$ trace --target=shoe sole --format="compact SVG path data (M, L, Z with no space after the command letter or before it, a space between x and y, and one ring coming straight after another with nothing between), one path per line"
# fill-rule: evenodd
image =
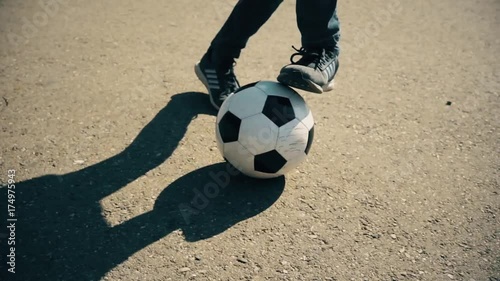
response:
M212 105L216 110L219 110L219 105L218 107L212 97L211 91L210 90L208 81L204 74L199 65L200 62L199 62L195 64L194 69L195 72L199 80L203 83L206 88L208 92L209 98Z
M292 73L281 73L277 78L278 81L283 84L296 88L306 91L314 93L321 94L325 92L333 90L334 84L334 80L330 81L327 85L321 86L308 79L304 78L301 72L294 72Z

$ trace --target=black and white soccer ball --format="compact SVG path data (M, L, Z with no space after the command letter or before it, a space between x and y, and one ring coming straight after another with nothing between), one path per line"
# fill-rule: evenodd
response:
M304 100L298 93L289 87L276 82L266 81L260 81L242 87L224 101L217 115L216 130L216 135L218 147L224 158L236 168L248 176L259 178L271 178L280 176L295 168L304 161L310 149L314 134L314 122L312 114Z

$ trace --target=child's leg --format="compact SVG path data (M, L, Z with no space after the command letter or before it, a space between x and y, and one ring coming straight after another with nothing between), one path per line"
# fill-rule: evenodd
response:
M196 74L200 80L207 88L212 105L217 109L221 106L225 99L232 93L237 90L240 86L233 69L234 58L239 58L242 49L245 47L248 40L270 17L283 0L239 0L229 17L212 42L207 52L195 66L195 70Z
M210 48L215 59L222 59L226 58L231 59L238 58L242 49L246 46L248 39L257 32L260 27L267 21L283 0L239 0L229 17L212 42Z
M338 52L337 44L340 38L340 26L336 11L337 11L337 0L297 0L296 8L297 20L297 24L302 36L302 46L306 48L322 48L335 47Z
M297 16L297 23L302 36L302 48L295 53L291 58L291 64L283 67L277 79L282 83L310 92L321 93L332 90L334 83L334 78L339 67L338 54L339 50L338 46L338 42L340 38L340 27L336 12L337 0L297 0L296 10ZM302 57L299 60L295 59L296 56Z

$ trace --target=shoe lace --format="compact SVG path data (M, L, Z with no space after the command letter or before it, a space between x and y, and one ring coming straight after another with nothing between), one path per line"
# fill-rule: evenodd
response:
M233 60L230 66L226 72L222 74L223 76L224 85L226 89L227 90L220 94L220 100L225 100L229 95L237 90L240 86L239 82L238 81L234 72L234 67L237 63Z
M324 48L315 48L307 49L302 46L299 50L294 46L291 47L297 52L293 54L290 58L292 64L304 65L308 66L312 64L314 69L321 68L327 64L327 59L326 52ZM298 61L294 61L295 56L302 56Z

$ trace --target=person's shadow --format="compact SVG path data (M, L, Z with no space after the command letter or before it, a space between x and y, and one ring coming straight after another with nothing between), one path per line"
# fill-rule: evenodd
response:
M171 155L184 135L191 120L199 114L216 114L206 101L206 94L189 92L174 95L168 104L139 134L130 146L120 153L95 165L64 175L48 175L17 183L15 190L15 209L17 220L15 224L15 245L8 245L8 228L0 228L2 255L1 280L51 280L99 280L110 270L138 251L177 229L181 229L186 240L192 242L211 237L222 232L235 224L258 214L272 205L282 193L285 185L284 177L271 180L256 180L237 175L237 171L226 163L215 164L191 172L173 182L160 194L152 210L114 227L109 226L103 217L100 200L113 193L162 163ZM15 274L7 272L6 256L10 253L10 247L15 247ZM3 186L0 190L2 200L6 201L8 188ZM2 213L2 222L8 221L5 207Z

